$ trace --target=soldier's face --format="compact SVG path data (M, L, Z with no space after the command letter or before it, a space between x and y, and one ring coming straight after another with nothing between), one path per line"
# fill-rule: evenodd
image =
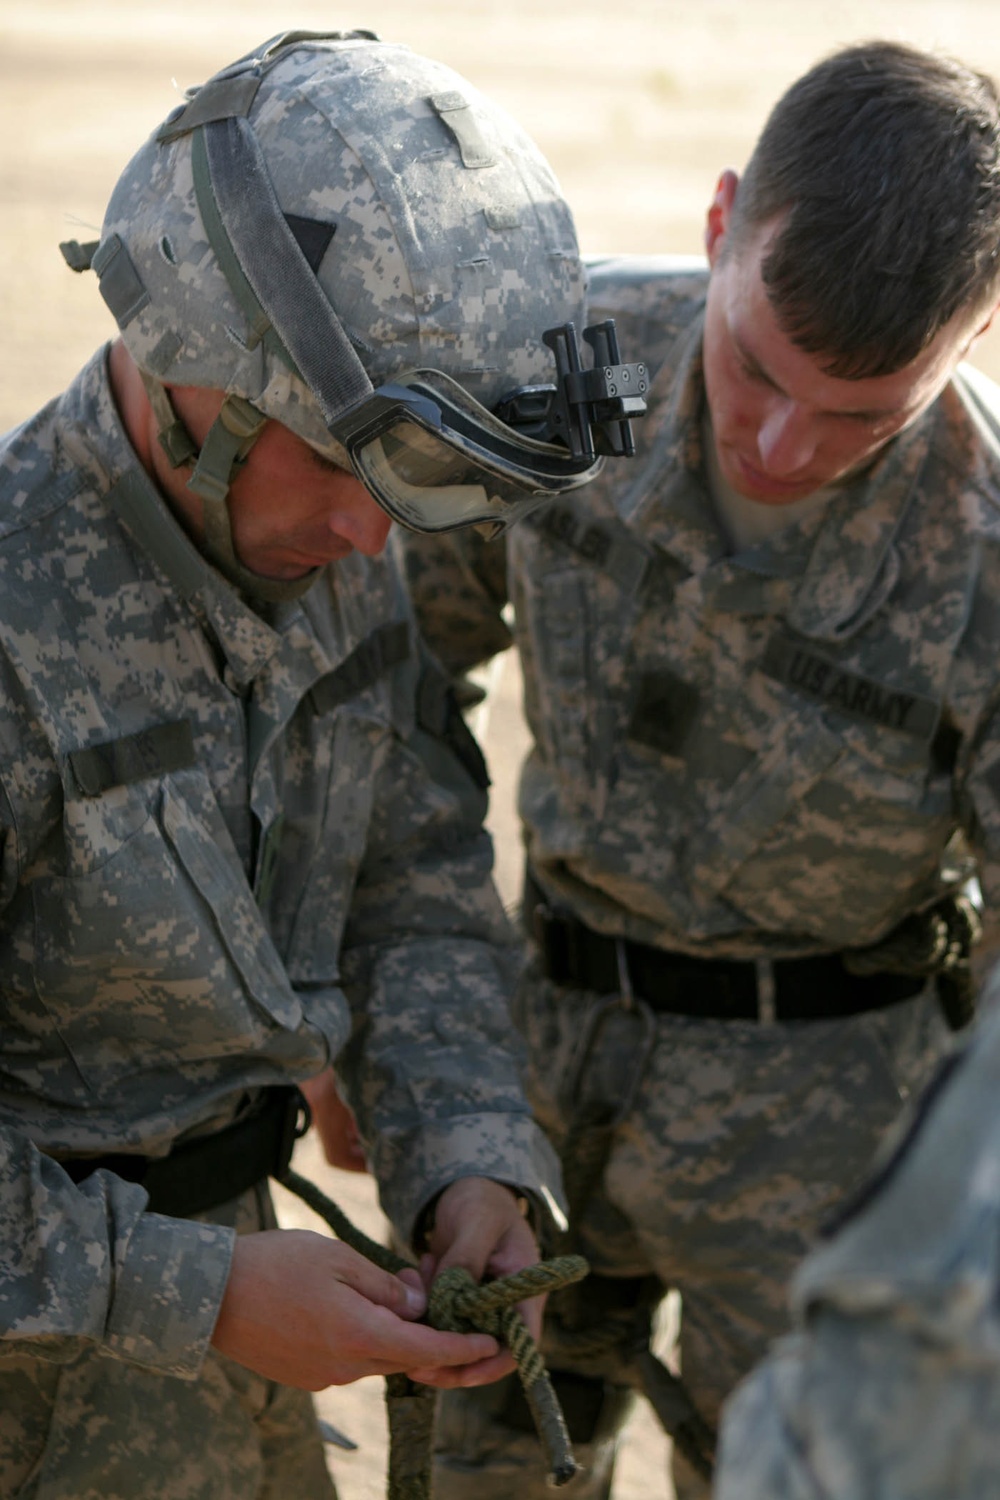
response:
M728 219L720 214L714 236L711 215L707 243L712 268L705 319L704 374L719 467L728 484L748 499L773 506L791 503L863 469L882 446L914 420L934 401L973 339L967 313L947 326L913 362L894 374L852 381L824 374L820 359L799 349L779 327L761 279L760 265L774 231L772 224L728 255L722 254Z
M384 549L392 521L353 474L324 459L288 429L273 421L267 423L250 453L248 462L231 485L229 507L235 550L245 567L266 577L287 580L303 576L312 568L342 559L355 550L374 557Z
M285 427L273 420L265 423L244 464L233 477L227 501L233 541L238 558L247 569L267 578L290 582L323 565L343 559L355 550L373 556L384 549L392 521L352 473L326 460ZM111 349L109 369L116 400L139 457L197 543L205 536L202 501L186 486L191 467L172 468L157 437L157 420L143 389L139 372L121 339ZM198 446L204 443L225 399L221 391L189 386L170 386L172 404Z

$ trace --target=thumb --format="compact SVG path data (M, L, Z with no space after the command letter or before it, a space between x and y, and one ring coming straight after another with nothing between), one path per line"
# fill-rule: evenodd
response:
M374 1304L384 1307L402 1319L409 1321L419 1320L426 1312L427 1298L419 1273L413 1268L405 1268L397 1274L386 1271L347 1247L342 1247L346 1252L346 1257L336 1270L337 1278Z

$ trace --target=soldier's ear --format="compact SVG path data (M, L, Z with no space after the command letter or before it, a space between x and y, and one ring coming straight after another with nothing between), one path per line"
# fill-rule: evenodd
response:
M992 307L982 323L977 328L973 336L973 342L987 332L990 328L1000 308L1000 302Z
M1000 302L989 309L983 317L982 321L977 323L974 330L961 345L955 357L955 362L966 359L972 347L980 337L987 333L993 323L1000 308Z
M735 171L726 168L720 175L714 195L707 212L704 240L706 252L710 265L714 266L721 250L722 243L729 228L736 191L739 179Z

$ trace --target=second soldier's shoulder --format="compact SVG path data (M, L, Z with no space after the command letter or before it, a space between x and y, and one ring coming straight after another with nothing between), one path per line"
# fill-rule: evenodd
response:
M586 257L588 281L588 320L592 323L614 318L624 361L644 361L655 375L679 335L692 323L703 307L708 284L708 267L704 258L687 255L612 255Z
M703 299L708 280L708 265L704 257L692 255L593 255L584 257L588 280L589 305L593 309L606 309L611 316L617 307L625 311L659 310L662 306L692 298Z
M983 371L967 363L961 363L954 374L951 383L961 400L968 425L971 442L981 454L986 465L995 473L1000 474L1000 385Z
M1000 543L1000 386L977 368L962 363L958 368L938 403L941 419L937 424L932 450L942 467L930 466L941 492L938 498L954 516L957 500L965 528L985 540Z

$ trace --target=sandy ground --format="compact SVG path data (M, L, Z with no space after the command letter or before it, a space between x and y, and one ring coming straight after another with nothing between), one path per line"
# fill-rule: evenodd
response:
M374 0L338 10L328 4L217 0L95 0L0 0L0 268L3 356L0 360L0 429L21 420L55 394L112 329L93 278L72 276L57 251L59 240L96 238L109 190L131 152L193 83L280 30L363 26L450 63L515 113L546 151L575 210L584 250L700 253L703 214L721 167L741 166L771 103L784 87L823 52L849 41L882 34L953 52L1000 76L1000 8L991 0L698 0L631 0L626 6L562 0L464 0ZM511 797L524 744L516 668L509 659L494 673L494 688L480 723L495 780L490 820L497 840L498 876L506 901L516 900L520 848ZM320 1397L322 1413L359 1443L358 1452L331 1456L343 1500L375 1500L384 1493L384 1434L380 1382L370 1381ZM643 1416L629 1435L615 1500L668 1500L663 1441ZM380 1223L370 1180L329 1171L305 1142L300 1161L371 1233ZM974 350L974 362L1000 379L999 331L987 335ZM315 1222L293 1199L279 1195L285 1222Z

